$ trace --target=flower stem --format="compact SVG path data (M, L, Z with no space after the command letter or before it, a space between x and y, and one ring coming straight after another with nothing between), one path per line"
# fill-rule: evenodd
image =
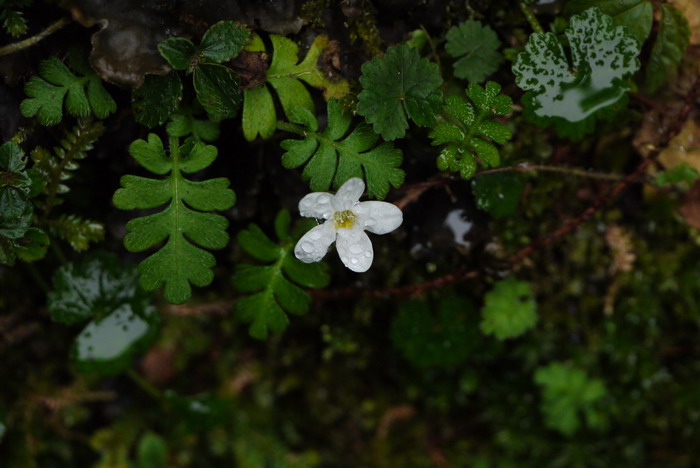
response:
M1 47L0 48L0 56L11 54L32 46L36 44L53 33L71 22L70 17L63 17L50 25L45 29L37 34L24 40Z
M536 16L532 10L525 2L521 0L519 3L520 9L532 28L534 32L539 33L544 33L544 30L539 22L536 17Z

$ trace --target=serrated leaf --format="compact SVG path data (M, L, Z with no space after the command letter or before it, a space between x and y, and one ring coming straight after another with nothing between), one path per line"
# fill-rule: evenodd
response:
M3 27L8 34L16 38L27 33L27 22L22 12L8 8L3 8L0 12L0 18Z
M161 55L174 70L185 70L189 68L193 57L197 51L197 47L188 39L180 37L170 37L158 43L158 49Z
M248 30L242 27L238 26L232 21L220 21L209 28L205 33L200 44L200 56L206 60L219 63L232 59L242 51L248 39L250 34Z
M507 279L497 282L492 289L485 296L485 302L482 311L482 319L480 327L484 334L491 335L499 340L503 340L517 337L533 327L537 323L536 303L532 295L531 287L528 283L516 280L513 276Z
M500 218L511 215L516 211L520 197L524 189L524 180L521 174L513 172L506 172L504 173L497 173L480 175L472 181L472 189L476 199L477 207L490 213L496 218Z
M14 241L23 237L31 225L33 217L33 207L29 195L31 181L25 168L27 160L21 148L15 142L6 142L0 148L0 238L5 238L5 260L0 263L10 264L14 262Z
M658 33L647 64L645 75L645 85L650 92L656 92L662 85L668 81L669 76L673 76L690 42L690 29L687 20L679 10L671 5L661 3L661 18Z
M407 360L419 368L453 368L465 362L478 346L480 337L474 318L476 310L470 301L457 297L440 300L436 307L430 307L427 302L410 302L402 305L391 326L391 338L394 346L398 348Z
M156 134L149 134L148 141L138 140L131 144L130 153L143 167L157 174L170 174L164 179L152 179L128 175L121 178L122 187L114 193L113 202L118 208L126 210L157 208L167 204L163 210L154 214L131 220L126 226L128 233L124 240L125 247L132 252L144 251L164 241L164 246L139 264L141 286L148 291L165 285L165 299L172 303L184 303L191 295L191 285L206 286L213 280L211 268L216 264L212 254L203 249L222 249L228 244L228 235L225 230L229 224L225 217L207 212L214 210L225 210L234 205L235 193L228 188L230 182L225 177L194 182L185 178L182 174L197 172L209 166L217 156L217 148L197 142L180 147L176 138L170 138L170 156L166 155L162 142Z
M565 33L570 47L570 62L557 36L552 33L535 33L530 36L524 52L519 54L513 66L517 85L527 92L523 98L525 117L543 127L553 125L559 135L576 140L593 131L596 119L612 116L625 101L630 86L629 77L639 69L639 46L636 40L621 27L612 26L612 18L596 8L590 8L580 15L573 16Z
M547 366L538 368L534 376L534 380L542 389L542 396L541 409L545 417L545 422L547 426L560 432L565 435L573 435L582 425L581 417L583 417L587 425L593 429L604 429L607 424L607 418L601 406L602 401L607 395L607 390L603 382L599 379L589 377L584 370L562 363L555 362Z
M384 57L363 63L360 80L363 90L358 96L357 113L363 116L386 141L404 137L408 126L408 118L420 126L433 126L442 101L442 93L439 88L443 82L437 65L431 63L426 59L421 59L418 51L406 44L388 47Z
M162 125L172 113L176 111L182 98L182 93L183 89L181 81L177 74L171 73L163 76L146 75L142 87L132 90L132 108L136 122L150 128Z
M274 88L284 113L290 120L294 112L304 108L315 115L315 107L309 92L302 82L319 89L323 89L325 99L340 98L349 92L349 85L343 78L330 79L318 66L320 54L329 46L329 38L322 34L315 38L303 60L298 63L299 48L294 42L284 37L272 34L270 38L273 46L271 65L266 72L266 82L263 86L244 90L243 129L245 138L252 142L258 135L263 138L268 138L274 133L277 119L270 87ZM255 34L248 51L264 51L263 44Z
M579 14L590 8L595 7L599 9L602 13L609 15L612 19L615 26L624 26L630 34L634 36L640 45L644 43L651 31L653 20L653 8L651 0L572 0L567 3L565 9L565 14L570 15Z
M54 321L69 324L82 322L94 317L98 318L105 317L125 303L143 301L144 295L138 288L138 278L135 266L122 266L114 254L98 253L79 263L69 263L60 267L55 273L53 279L53 289L48 295L48 308Z
M193 76L193 82L198 101L202 106L214 119L219 120L235 117L240 109L242 94L240 87L240 81L237 75L230 69L226 67L218 65L213 65L203 64L195 69Z
M57 124L63 119L63 106L69 114L76 117L85 117L94 115L102 120L116 111L116 103L102 86L100 78L93 72L89 72L81 76L77 76L64 64L56 56L40 62L39 69L40 76L32 76L25 85L25 92L28 97L20 104L20 112L26 117L36 116L41 124L48 126Z
M494 143L503 144L512 137L511 131L504 125L493 120L494 117L508 115L512 110L512 100L508 96L500 94L501 86L494 82L489 82L483 87L477 84L468 85L467 94L471 103L460 97L452 96L447 98L443 109L444 119L433 127L429 135L432 140L432 145L446 145L438 156L437 165L439 169L457 172L465 179L473 177L478 164L486 168L500 166L500 154Z
M254 265L238 265L232 279L234 286L238 291L255 294L237 300L234 305L235 312L242 321L251 322L249 330L250 335L259 339L265 339L270 332L280 332L286 328L289 321L287 313L301 315L307 312L311 301L310 296L299 287L320 288L325 287L330 280L325 263L304 264L293 256L292 251L299 236L290 236L287 231L280 236L280 229L288 229L288 212L280 211L275 222L278 237L283 238L282 245L276 244L257 226L252 224L245 230L241 231L237 237L240 246L249 254L255 258L270 264L262 266Z
M385 198L391 186L398 187L404 182L405 174L400 167L403 154L390 143L376 144L379 138L368 125L362 123L350 132L352 118L350 113L343 112L338 101L333 99L328 101L328 127L322 132L318 132L315 116L303 107L292 115L291 121L310 127L305 133L306 138L302 140L284 140L280 145L286 151L282 158L282 164L288 168L296 168L305 165L301 179L308 180L313 191L326 191L332 186L337 189L350 178L357 177L366 179L369 196L379 199Z
M454 74L459 78L466 79L471 83L480 83L497 70L502 58L498 50L501 44L494 30L487 25L482 25L479 21L470 20L453 27L447 33L446 38L447 42L445 48L451 56L458 59L454 64Z

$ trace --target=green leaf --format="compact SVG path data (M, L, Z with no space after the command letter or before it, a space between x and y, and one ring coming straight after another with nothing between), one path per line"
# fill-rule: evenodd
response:
M68 242L74 250L80 252L88 249L91 243L101 242L104 238L104 225L95 221L82 218L73 214L69 215L61 215L57 218L48 221L48 230L54 235Z
M170 122L166 125L166 130L170 136L181 138L191 136L198 140L211 142L217 140L220 134L219 123L211 120L207 117L206 119L197 119L188 109L174 114L170 118Z
M400 167L403 154L390 143L375 144L379 138L366 123L362 123L350 131L352 117L349 112L343 112L338 101L333 99L328 101L328 127L322 132L318 132L318 125L314 115L305 108L301 108L293 114L291 121L307 126L309 130L304 132L305 136L303 140L282 140L281 147L286 151L282 157L282 164L288 168L296 168L306 164L301 179L308 180L313 191L326 191L332 186L336 189L353 176L366 179L369 196L381 199L385 198L391 186L398 187L403 184L405 173Z
M685 183L689 188L700 176L699 172L687 163L684 162L666 171L661 172L656 175L655 183L659 186L666 186L676 184Z
M2 26L8 34L15 38L27 33L27 22L24 17L23 12L8 8L5 8L0 11L0 21L2 21Z
M181 101L183 88L180 79L177 74L172 73L162 76L146 75L142 87L132 90L132 108L136 122L150 128L162 125L172 113L176 111Z
M20 106L21 113L26 117L37 116L38 121L43 125L50 126L58 123L63 119L63 106L69 114L76 117L85 117L94 115L102 120L116 111L116 103L103 87L100 79L95 73L90 71L81 76L77 76L55 56L40 62L39 69L40 76L32 76L24 87L28 98L23 101Z
M542 127L553 125L560 136L576 140L593 131L597 118L609 118L626 103L626 96L630 88L629 77L639 69L639 43L621 27L614 27L610 16L603 14L596 8L590 8L580 15L573 16L565 33L570 47L570 62L558 37L552 33L535 33L530 36L524 52L519 54L513 66L517 85L527 92L523 97L526 118Z
M690 28L687 20L681 12L673 6L668 4L661 4L661 18L656 40L652 49L647 65L645 77L645 84L649 92L657 92L662 85L668 81L669 76L673 76L689 45L690 37Z
M149 134L148 141L138 140L130 145L130 154L147 170L160 175L170 174L164 179L152 179L129 175L121 177L121 187L114 195L113 200L116 207L125 210L157 208L166 205L163 210L154 214L131 220L126 226L128 233L124 241L125 247L131 252L140 252L151 248L164 241L164 246L140 263L141 284L145 290L153 290L164 284L166 300L172 303L182 303L191 297L191 284L202 287L211 283L213 276L211 269L215 264L214 256L200 247L211 249L222 249L228 244L227 221L223 216L207 212L214 210L225 210L234 205L235 193L228 188L230 182L225 177L194 182L183 177L183 173L193 173L208 167L216 158L217 148L197 142L180 147L176 138L170 138L170 158L166 154L162 142L156 134Z
M137 460L138 468L167 468L168 466L167 460L168 448L165 439L158 435L152 432L147 432L139 440L137 451Z
M45 232L37 228L29 228L22 237L14 241L15 253L21 259L26 262L31 262L36 261L45 257L50 241Z
M250 35L249 31L243 27L238 26L232 21L220 21L209 28L204 35L200 44L200 55L203 59L214 62L219 63L229 60L237 56L243 49Z
M566 4L565 11L567 15L579 14L592 7L596 7L603 13L608 15L612 18L614 26L624 26L631 35L634 36L640 45L644 43L651 31L653 20L653 8L651 0L571 0Z
M161 55L174 70L185 70L190 68L192 59L195 55L197 51L197 47L188 39L180 37L170 37L160 42L157 47Z
M431 308L426 301L404 303L401 307L391 326L391 338L394 346L398 348L407 360L419 368L454 368L464 363L479 345L479 331L475 324L475 307L470 301L457 297L441 299L437 307Z
M9 265L14 264L15 256L15 242L24 236L31 225L33 218L33 207L29 195L31 180L25 168L27 160L20 146L13 142L6 142L0 148L0 236L2 253L0 257L0 263Z
M237 75L230 69L226 67L218 65L205 65L203 64L195 69L193 77L193 82L198 100L202 106L214 119L219 120L235 117L240 109L242 94L240 87L240 81Z
M536 325L537 320L536 305L529 283L518 281L513 277L495 283L492 290L485 295L485 301L482 313L481 329L484 334L491 335L501 341L519 336Z
M439 88L442 82L438 66L420 58L419 52L405 43L388 48L384 57L374 59L363 64L360 80L363 90L358 97L357 112L364 117L385 140L392 140L405 137L409 117L419 126L433 126L442 101L442 93Z
M446 37L447 41L445 49L451 56L458 59L454 64L455 77L466 79L471 83L480 83L497 70L502 58L498 50L501 44L494 30L487 25L482 25L479 21L469 20L457 26L452 27L447 33Z
M231 421L233 408L230 400L222 398L209 394L201 394L194 396L182 396L171 390L167 390L164 394L168 408L179 415L183 420L188 430L195 432L211 430L214 427L224 425Z
M274 133L277 120L274 104L270 88L274 89L285 115L291 119L294 112L305 109L315 115L315 107L311 96L302 81L315 88L323 89L325 99L340 98L349 92L349 84L343 78L329 78L319 67L319 59L323 50L329 46L329 38L324 35L316 36L303 61L298 63L299 48L294 42L284 37L272 34L270 38L273 46L272 61L266 72L266 82L262 86L245 90L243 109L243 129L245 138L252 142L258 135L263 138L268 138ZM264 46L258 36L254 35L251 44L245 49L251 52L264 52Z
M455 96L447 97L443 111L445 117L433 127L429 135L432 140L432 145L446 145L438 157L437 164L439 169L459 172L462 178L469 179L474 175L478 164L486 168L500 166L500 154L494 143L502 144L508 141L512 135L508 127L493 120L494 117L508 115L512 110L512 100L508 96L499 94L501 90L500 84L489 82L483 87L477 84L470 84L467 93L471 103L462 98Z
M60 267L55 273L53 279L53 289L48 295L48 308L54 321L70 324L82 322L94 317L101 318L107 316L122 305L127 303L143 301L145 297L138 289L138 278L135 266L122 266L114 254L98 253L79 263L69 263Z
M324 288L330 280L325 264L317 263L309 264L303 263L294 257L293 248L301 233L297 236L291 236L287 233L280 237L286 238L281 245L274 243L258 226L251 224L248 229L240 232L237 238L240 245L245 251L258 260L271 264L263 266L253 265L238 265L232 279L235 289L241 292L254 293L253 295L237 300L234 305L235 312L242 321L251 322L249 330L250 335L259 339L265 339L270 331L279 332L285 329L289 321L286 313L301 315L307 312L311 301L310 297L301 287ZM282 211L277 215L276 226L278 231L287 225L285 218L289 216L288 212Z
M155 307L148 306L138 303L126 303L119 306L105 317L93 319L77 337L71 350L71 357L79 370L86 372L95 372L105 375L121 373L131 366L134 355L144 351L156 339L159 329L159 315Z
M515 172L503 172L505 173L483 174L476 178L472 182L472 189L476 199L477 207L490 213L496 218L500 218L508 216L515 213L521 195L525 185L523 176Z
M590 378L585 371L562 363L552 363L545 367L538 368L534 376L535 383L542 387L542 396L541 409L545 417L545 422L547 426L560 432L565 435L573 435L581 426L581 416L585 419L587 425L593 429L604 429L607 425L607 418L602 408L602 402L607 396L607 390L604 384L600 379Z

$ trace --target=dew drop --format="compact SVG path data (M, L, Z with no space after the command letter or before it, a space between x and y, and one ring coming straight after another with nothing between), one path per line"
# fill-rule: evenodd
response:
M309 253L313 251L314 249L314 245L310 242L304 242L301 247L304 252Z

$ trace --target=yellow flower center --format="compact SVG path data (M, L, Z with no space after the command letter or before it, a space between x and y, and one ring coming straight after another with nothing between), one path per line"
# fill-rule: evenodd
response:
M341 211L336 211L333 216L334 223L337 230L343 228L348 229L353 227L357 218L353 212L349 210L345 210Z

